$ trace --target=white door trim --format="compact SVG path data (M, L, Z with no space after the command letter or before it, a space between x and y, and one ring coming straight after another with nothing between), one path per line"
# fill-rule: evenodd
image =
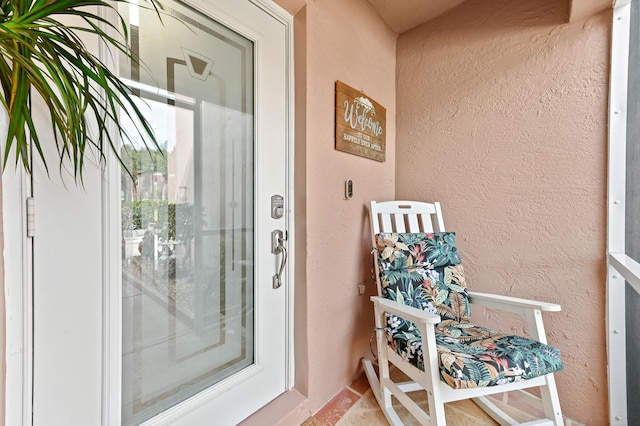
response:
M25 211L26 197L23 196L27 182L21 169L17 174L7 171L2 177L4 254L4 283L6 342L5 351L6 363L5 424L31 426L32 399L32 317L31 300L32 282L30 266L31 253L29 241L26 236Z
M104 167L102 185L102 236L103 246L102 301L103 307L102 334L102 413L101 417L102 425L121 425L121 406L122 390L121 386L122 366L122 311L121 307L122 295L122 275L120 259L121 256L119 238L121 226L121 216L120 203L112 200L119 200L120 176L120 166L114 155L107 155ZM104 43L100 43L99 57L106 64L110 65L112 71L116 73L119 68L118 55L113 55ZM114 9L101 8L101 16L111 22L117 21L117 14ZM114 38L119 36L114 29L102 23L102 29ZM113 134L117 133L115 123L111 122L107 130Z
M627 81L628 73L630 25L630 0L616 1L613 12L609 110L609 141L607 218L607 271L606 294L606 328L608 365L609 425L627 425L626 358L625 303L625 280L614 267L615 260L612 254L618 253L624 256L625 248L625 220L626 152L627 104Z
M295 113L294 42L294 34L293 17L284 9L271 0L249 0L284 25L286 33L285 47L287 92L285 97L286 101L286 126L287 148L286 169L287 191L285 195L285 211L286 228L288 232L288 262L286 266L285 284L287 313L286 318L286 326L287 330L286 343L287 366L286 389L291 391L295 382L295 368L294 357L295 353L294 336L294 299L295 255L296 251L295 244L295 219L294 200L295 194L294 190L295 138Z
M295 353L294 336L294 299L295 255L296 251L295 244L295 219L294 200L295 194L294 190L295 138L294 128L295 118L295 94L294 61L294 38L293 17L285 10L270 0L250 0L284 25L286 33L286 54L287 89L286 98L287 122L286 126L287 148L286 170L287 188L287 194L285 194L286 228L288 232L288 246L289 260L286 266L285 284L287 313L286 318L287 333L286 337L287 370L286 386L288 391L293 388L295 381L295 368L294 357Z
M32 422L31 414L32 410L32 274L31 267L31 239L26 237L26 198L30 191L30 185L21 164L17 167L5 170L1 178L2 190L2 224L4 251L3 255L4 269L4 282L6 343L4 348L6 368L5 399L5 424L30 426ZM6 115L0 116L0 133L5 134L7 126Z

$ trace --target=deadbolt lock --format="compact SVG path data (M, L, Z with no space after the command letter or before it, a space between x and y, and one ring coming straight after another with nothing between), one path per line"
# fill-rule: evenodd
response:
M284 215L284 200L283 196L279 195L273 195L271 198L271 217L274 219L281 219Z

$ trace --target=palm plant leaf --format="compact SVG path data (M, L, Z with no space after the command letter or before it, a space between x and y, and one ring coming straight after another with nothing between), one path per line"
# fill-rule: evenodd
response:
M43 148L45 141L39 134L32 115L30 103L32 99L41 99L47 107L60 166L70 159L76 180L81 180L87 148L95 149L101 162L105 157L110 149L126 169L119 152L119 139L131 141L134 136L143 142L148 149L160 148L150 124L135 103L135 98L129 88L112 70L87 48L80 36L85 33L96 36L116 52L120 52L133 61L137 60L126 43L127 37L127 24L117 10L117 3L126 3L130 0L103 1L99 0L0 0L0 101L8 114L9 120L3 155L3 170L7 165L13 152L15 166L21 164L27 172L31 172L29 146L31 142L48 172L48 164ZM112 9L118 15L118 24L113 23L86 7ZM85 25L65 25L59 19L65 15L80 18ZM136 135L129 135L123 127L123 117L134 122ZM148 0L150 5L160 17L159 5L153 0ZM106 131L112 122L117 130L116 136Z

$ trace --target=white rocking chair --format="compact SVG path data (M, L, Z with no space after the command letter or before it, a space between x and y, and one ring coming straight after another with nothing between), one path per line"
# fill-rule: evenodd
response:
M455 233L445 232L440 205L410 201L373 202L370 212L378 296L370 298L374 303L379 378L370 360L363 359L364 368L374 394L389 423L393 425L403 425L392 405L392 394L422 425L446 425L444 403L470 398L501 425L519 424L485 396L515 391L531 405L538 406L545 415L544 419L525 423L529 425L564 425L553 372L563 369L559 351L547 345L541 311L560 311L560 305L496 295L468 292L455 245ZM469 303L519 314L527 322L530 338L509 336L473 325L469 320ZM419 407L406 393L425 390L428 397L428 413ZM390 362L407 375L413 382L395 383L390 379ZM541 399L523 390L539 386ZM515 345L520 352L509 353Z

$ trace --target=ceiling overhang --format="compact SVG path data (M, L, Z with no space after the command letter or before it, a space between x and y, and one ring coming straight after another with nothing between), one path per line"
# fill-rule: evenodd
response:
M426 22L462 4L466 0L368 0L391 29L399 35Z
M399 35L425 23L463 4L467 0L368 0L369 2L391 29ZM570 5L569 22L573 22L583 20L591 16L613 7L614 0L556 0ZM523 0L513 0L516 1L525 1Z
M615 1L613 0L571 0L570 22L580 21L598 13L606 9L612 9Z

